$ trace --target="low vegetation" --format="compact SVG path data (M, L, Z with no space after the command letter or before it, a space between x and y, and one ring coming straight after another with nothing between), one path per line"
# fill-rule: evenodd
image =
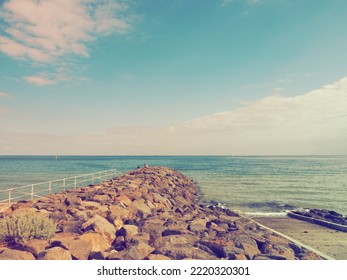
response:
M7 242L13 242L17 243L33 239L43 239L48 240L55 234L56 230L56 224L50 219L44 215L39 213L25 212L20 212L18 213L14 213L0 220L0 240Z

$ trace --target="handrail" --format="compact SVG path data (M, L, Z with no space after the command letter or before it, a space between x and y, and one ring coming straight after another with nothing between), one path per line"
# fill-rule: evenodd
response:
M102 182L111 179L120 174L116 169L112 169L108 170L100 171L97 172L73 176L34 184L30 184L23 186L5 189L6 190L0 190L0 206L3 205L10 206L17 201L22 200L32 200L36 198L44 197L46 195L69 189L75 189L79 187Z

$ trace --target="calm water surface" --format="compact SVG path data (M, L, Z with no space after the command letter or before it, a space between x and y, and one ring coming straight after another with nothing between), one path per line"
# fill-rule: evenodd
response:
M347 157L343 156L285 157L238 157L170 156L166 157L158 156L139 157L135 156L130 157L126 156L60 156L57 160L52 156L0 156L0 189L3 189L62 178L70 176L116 168L121 172L126 172L146 163L150 165L171 167L182 172L197 182L203 194L202 200L208 202L214 201L226 204L229 207L245 212L271 214L295 207L322 208L334 210L347 216Z

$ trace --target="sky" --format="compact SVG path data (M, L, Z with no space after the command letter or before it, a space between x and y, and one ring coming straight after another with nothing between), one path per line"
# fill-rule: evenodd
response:
M0 155L347 155L347 2L343 0L174 0L170 1L160 0L0 0Z

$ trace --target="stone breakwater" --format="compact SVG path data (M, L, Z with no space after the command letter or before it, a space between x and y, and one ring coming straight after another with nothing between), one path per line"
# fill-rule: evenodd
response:
M47 260L68 259L88 260L96 259L103 260L162 260L195 259L213 260L220 259L253 260L321 259L318 255L293 243L288 240L262 228L253 222L227 209L198 204L199 194L195 183L181 173L165 167L148 167L134 170L104 183L48 196L35 201L26 201L18 202L0 215L5 216L17 211L28 211L44 213L57 222L57 231L54 237L49 241L37 239L30 240L14 246L7 244L0 245L0 259L23 259L30 260L38 259Z

